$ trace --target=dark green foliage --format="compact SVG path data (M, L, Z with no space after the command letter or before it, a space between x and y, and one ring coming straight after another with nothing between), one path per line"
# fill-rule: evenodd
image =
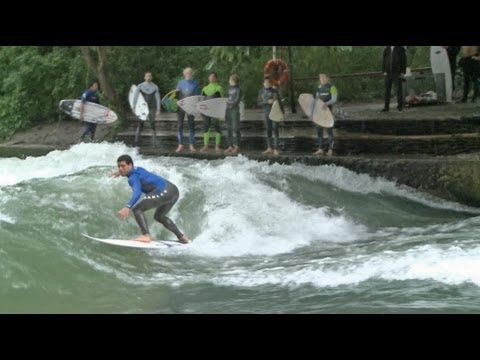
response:
M50 47L46 48L38 47L1 47L0 52L0 110L0 138L9 137L18 130L25 129L42 122L56 120L58 115L57 107L60 100L66 98L79 98L85 82L85 65L83 60L79 55L78 48Z

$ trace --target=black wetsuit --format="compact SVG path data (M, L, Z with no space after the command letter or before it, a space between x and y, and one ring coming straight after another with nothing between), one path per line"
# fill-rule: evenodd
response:
M155 120L156 112L160 110L160 92L158 86L152 82L145 81L137 86L137 89L134 95L134 106L138 99L138 95L140 92L143 96L148 106L149 110L148 119L150 123L152 131L152 144L155 148L156 144L156 131ZM140 134L144 127L145 121L139 121L136 131L134 140L135 146L137 146L140 138Z
M336 87L329 83L327 83L322 85L318 86L313 95L315 99L320 99L329 107L330 111L333 111L333 105L337 100L337 91ZM329 145L329 149L334 150L335 140L333 132L333 127L329 128L326 128L328 136ZM323 127L316 124L317 132L319 149L323 149Z
M257 103L262 106L264 112L265 120L265 124L267 131L267 147L272 149L272 131L273 129L274 138L273 149L278 149L279 137L279 126L278 122L272 121L269 116L273 103L271 104L268 103L269 100L277 100L281 108L282 112L284 112L283 106L281 101L279 95L278 91L272 87L267 88L263 87L259 92L258 96Z
M173 221L166 216L168 212L173 206L179 198L179 192L177 187L167 180L140 167L134 167L128 175L128 181L133 190L133 195L127 205L127 207L132 209L136 220L141 230L144 235L149 234L148 225L143 211L156 208L154 219L159 222L176 235L179 240L183 235ZM142 193L147 194L141 201L137 203Z
M240 108L239 106L242 95L242 91L238 85L229 87L228 94L226 114L225 118L227 127L227 132L228 146L240 146L241 137L240 130ZM233 141L233 131L236 135L236 142Z

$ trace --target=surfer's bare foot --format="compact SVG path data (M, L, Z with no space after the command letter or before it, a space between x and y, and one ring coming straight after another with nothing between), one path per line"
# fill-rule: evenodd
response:
M146 242L147 242L147 243L151 241L151 239L150 235L142 235L134 239L135 241Z
M218 145L216 145L215 150L216 153L220 153L221 151L220 146Z
M235 146L232 152L231 153L231 154L236 155L240 152L240 150L239 146Z
M182 151L183 147L183 145L178 145L178 146L175 152L178 153Z
M185 235L183 235L178 241L184 244L187 244L192 242L192 240L191 240Z
M332 156L333 154L333 150L331 149L329 149L327 153L327 156Z
M193 145L190 145L190 146L189 150L190 148L190 152L195 153L197 151Z
M233 152L233 148L234 147L230 146L224 151L225 154L229 154Z
M208 146L204 146L200 151L201 152L208 152L209 149Z
M262 154L267 155L273 154L273 150L270 148L269 148L263 152L262 153Z
M279 150L275 149L273 152L274 157L275 156L278 156L280 154Z
M313 153L313 155L317 155L321 156L319 155L324 155L324 150L322 149L318 149L317 151Z

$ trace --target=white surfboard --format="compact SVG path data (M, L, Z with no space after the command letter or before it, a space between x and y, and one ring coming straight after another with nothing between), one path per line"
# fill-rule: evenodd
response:
M195 105L199 102L203 101L204 100L204 96L198 95L194 95L196 96L190 96L177 101L177 105L188 114L194 115L195 116L199 116L200 112L196 109Z
M152 241L147 243L133 240L108 239L98 238L82 233L81 235L92 240L112 245L127 247L149 249L164 249L176 246L185 245L177 241L173 241L168 240L162 241Z
M209 117L221 119L225 118L225 114L227 105L227 98L214 98L208 100L202 101L195 104L196 109L202 114Z
M324 102L319 99L314 99L312 94L305 93L300 95L298 100L301 107L305 114L313 121L318 125L327 128L333 127L334 123L334 118L329 108L325 110L322 109Z
M452 102L452 82L450 66L447 50L439 46L431 46L430 52L430 56L432 71L433 74L445 74L445 78L446 102Z
M94 103L86 102L84 106L84 121L93 123L102 124L106 124L111 123L119 119L114 111L104 106ZM80 119L80 112L81 100L67 99L65 100L61 100L59 104L59 109L69 115L76 119Z
M272 106L269 116L270 119L276 122L281 122L285 120L284 118L284 114L282 113L280 105L278 101L279 100L275 100Z
M129 103L136 116L141 120L145 121L147 119L149 112L148 104L146 102L141 92L139 92L136 104L135 109L133 109L133 105L135 90L136 92L137 87L136 85L132 85L129 92Z

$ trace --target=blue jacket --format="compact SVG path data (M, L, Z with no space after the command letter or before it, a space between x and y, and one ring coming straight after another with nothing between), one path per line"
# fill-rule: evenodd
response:
M127 176L128 176L128 182L130 186L133 190L133 194L130 200L127 205L128 208L132 208L137 202L141 198L142 193L149 194L158 194L162 192L165 188L168 182L167 180L148 171L141 167L134 167Z
M179 99L183 99L183 98L196 95L200 95L201 91L200 87L197 81L193 79L188 80L184 79L178 82L177 86L177 90L181 91L180 92L178 96Z
M84 103L88 101L89 102L95 103L99 104L99 97L97 92L89 89L82 94L81 101Z

